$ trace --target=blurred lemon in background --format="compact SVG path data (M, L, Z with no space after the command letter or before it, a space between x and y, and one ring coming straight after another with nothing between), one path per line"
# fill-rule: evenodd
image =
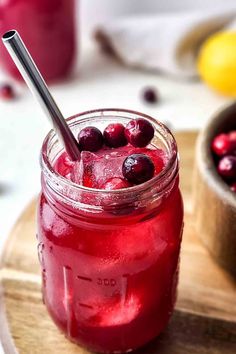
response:
M208 85L217 91L225 95L230 96L236 96L236 32L218 32L207 39L203 44L200 50L198 61L198 70L201 77Z

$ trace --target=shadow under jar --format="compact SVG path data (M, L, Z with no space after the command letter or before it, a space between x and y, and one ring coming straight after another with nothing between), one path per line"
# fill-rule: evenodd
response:
M49 313L59 328L73 341L94 351L107 353L131 351L145 344L158 335L165 328L172 313L176 298L176 290L178 279L178 268L183 222L183 206L179 186L177 149L175 140L166 127L150 117L131 111L109 109L86 112L70 118L68 122L76 136L83 127L94 125L102 131L109 123L118 122L125 124L131 119L141 117L148 119L155 127L155 136L151 145L164 149L168 157L168 163L161 173L149 181L137 186L114 191L96 190L77 185L57 174L53 167L62 151L54 132L50 132L43 143L41 159L42 177L42 191L38 208L38 248L42 271L43 285L43 297Z

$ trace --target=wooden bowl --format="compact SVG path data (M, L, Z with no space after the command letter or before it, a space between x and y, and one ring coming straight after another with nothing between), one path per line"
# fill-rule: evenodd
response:
M196 153L196 157L194 179L194 193L193 197L194 203L194 213L197 232L205 245L218 263L233 275L236 276L236 195L222 179L217 173L211 149L211 143L213 138L219 133L229 131L236 128L236 101L213 116L200 134L197 142Z

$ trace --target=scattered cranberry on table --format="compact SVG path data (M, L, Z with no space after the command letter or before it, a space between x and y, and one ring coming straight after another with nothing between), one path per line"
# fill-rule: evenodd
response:
M15 98L15 92L13 88L10 84L1 84L0 87L0 98L4 100L9 101Z
M142 95L143 99L146 103L153 104L157 103L159 101L159 97L158 93L156 89L152 87L148 87L143 90Z
M229 184L230 188L233 192L236 192L236 129L227 133L223 133L219 134L213 139L212 144L212 150L214 154L217 167L218 174L223 178L225 182Z

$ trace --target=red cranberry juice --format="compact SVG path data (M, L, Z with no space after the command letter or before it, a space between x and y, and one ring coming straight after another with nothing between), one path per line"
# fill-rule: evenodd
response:
M65 77L69 72L73 63L75 52L75 4L74 0L9 0L0 2L0 32L2 36L5 32L14 29L18 30L30 51L30 52L43 75L48 80L56 80ZM3 45L0 42L0 54L1 64L10 75L17 79L22 79L20 74Z
M72 340L93 350L100 352L123 352L140 347L155 337L165 328L172 313L176 298L176 290L178 278L178 265L182 231L183 209L177 179L174 186L169 194L150 215L148 208L138 212L134 208L121 212L107 212L105 207L102 217L76 219L63 212L60 203L51 201L42 193L38 212L39 226L39 255L43 271L43 291L45 304L58 327ZM161 171L167 162L163 150L144 148L135 148L128 146L111 150L103 149L96 153L82 152L83 166L81 176L78 176L80 168L67 157L65 153L58 157L54 167L61 175L92 188L98 188L110 176L120 177L120 161L133 152L141 152L151 157L155 167L155 176ZM113 157L112 165L106 165L108 159Z

